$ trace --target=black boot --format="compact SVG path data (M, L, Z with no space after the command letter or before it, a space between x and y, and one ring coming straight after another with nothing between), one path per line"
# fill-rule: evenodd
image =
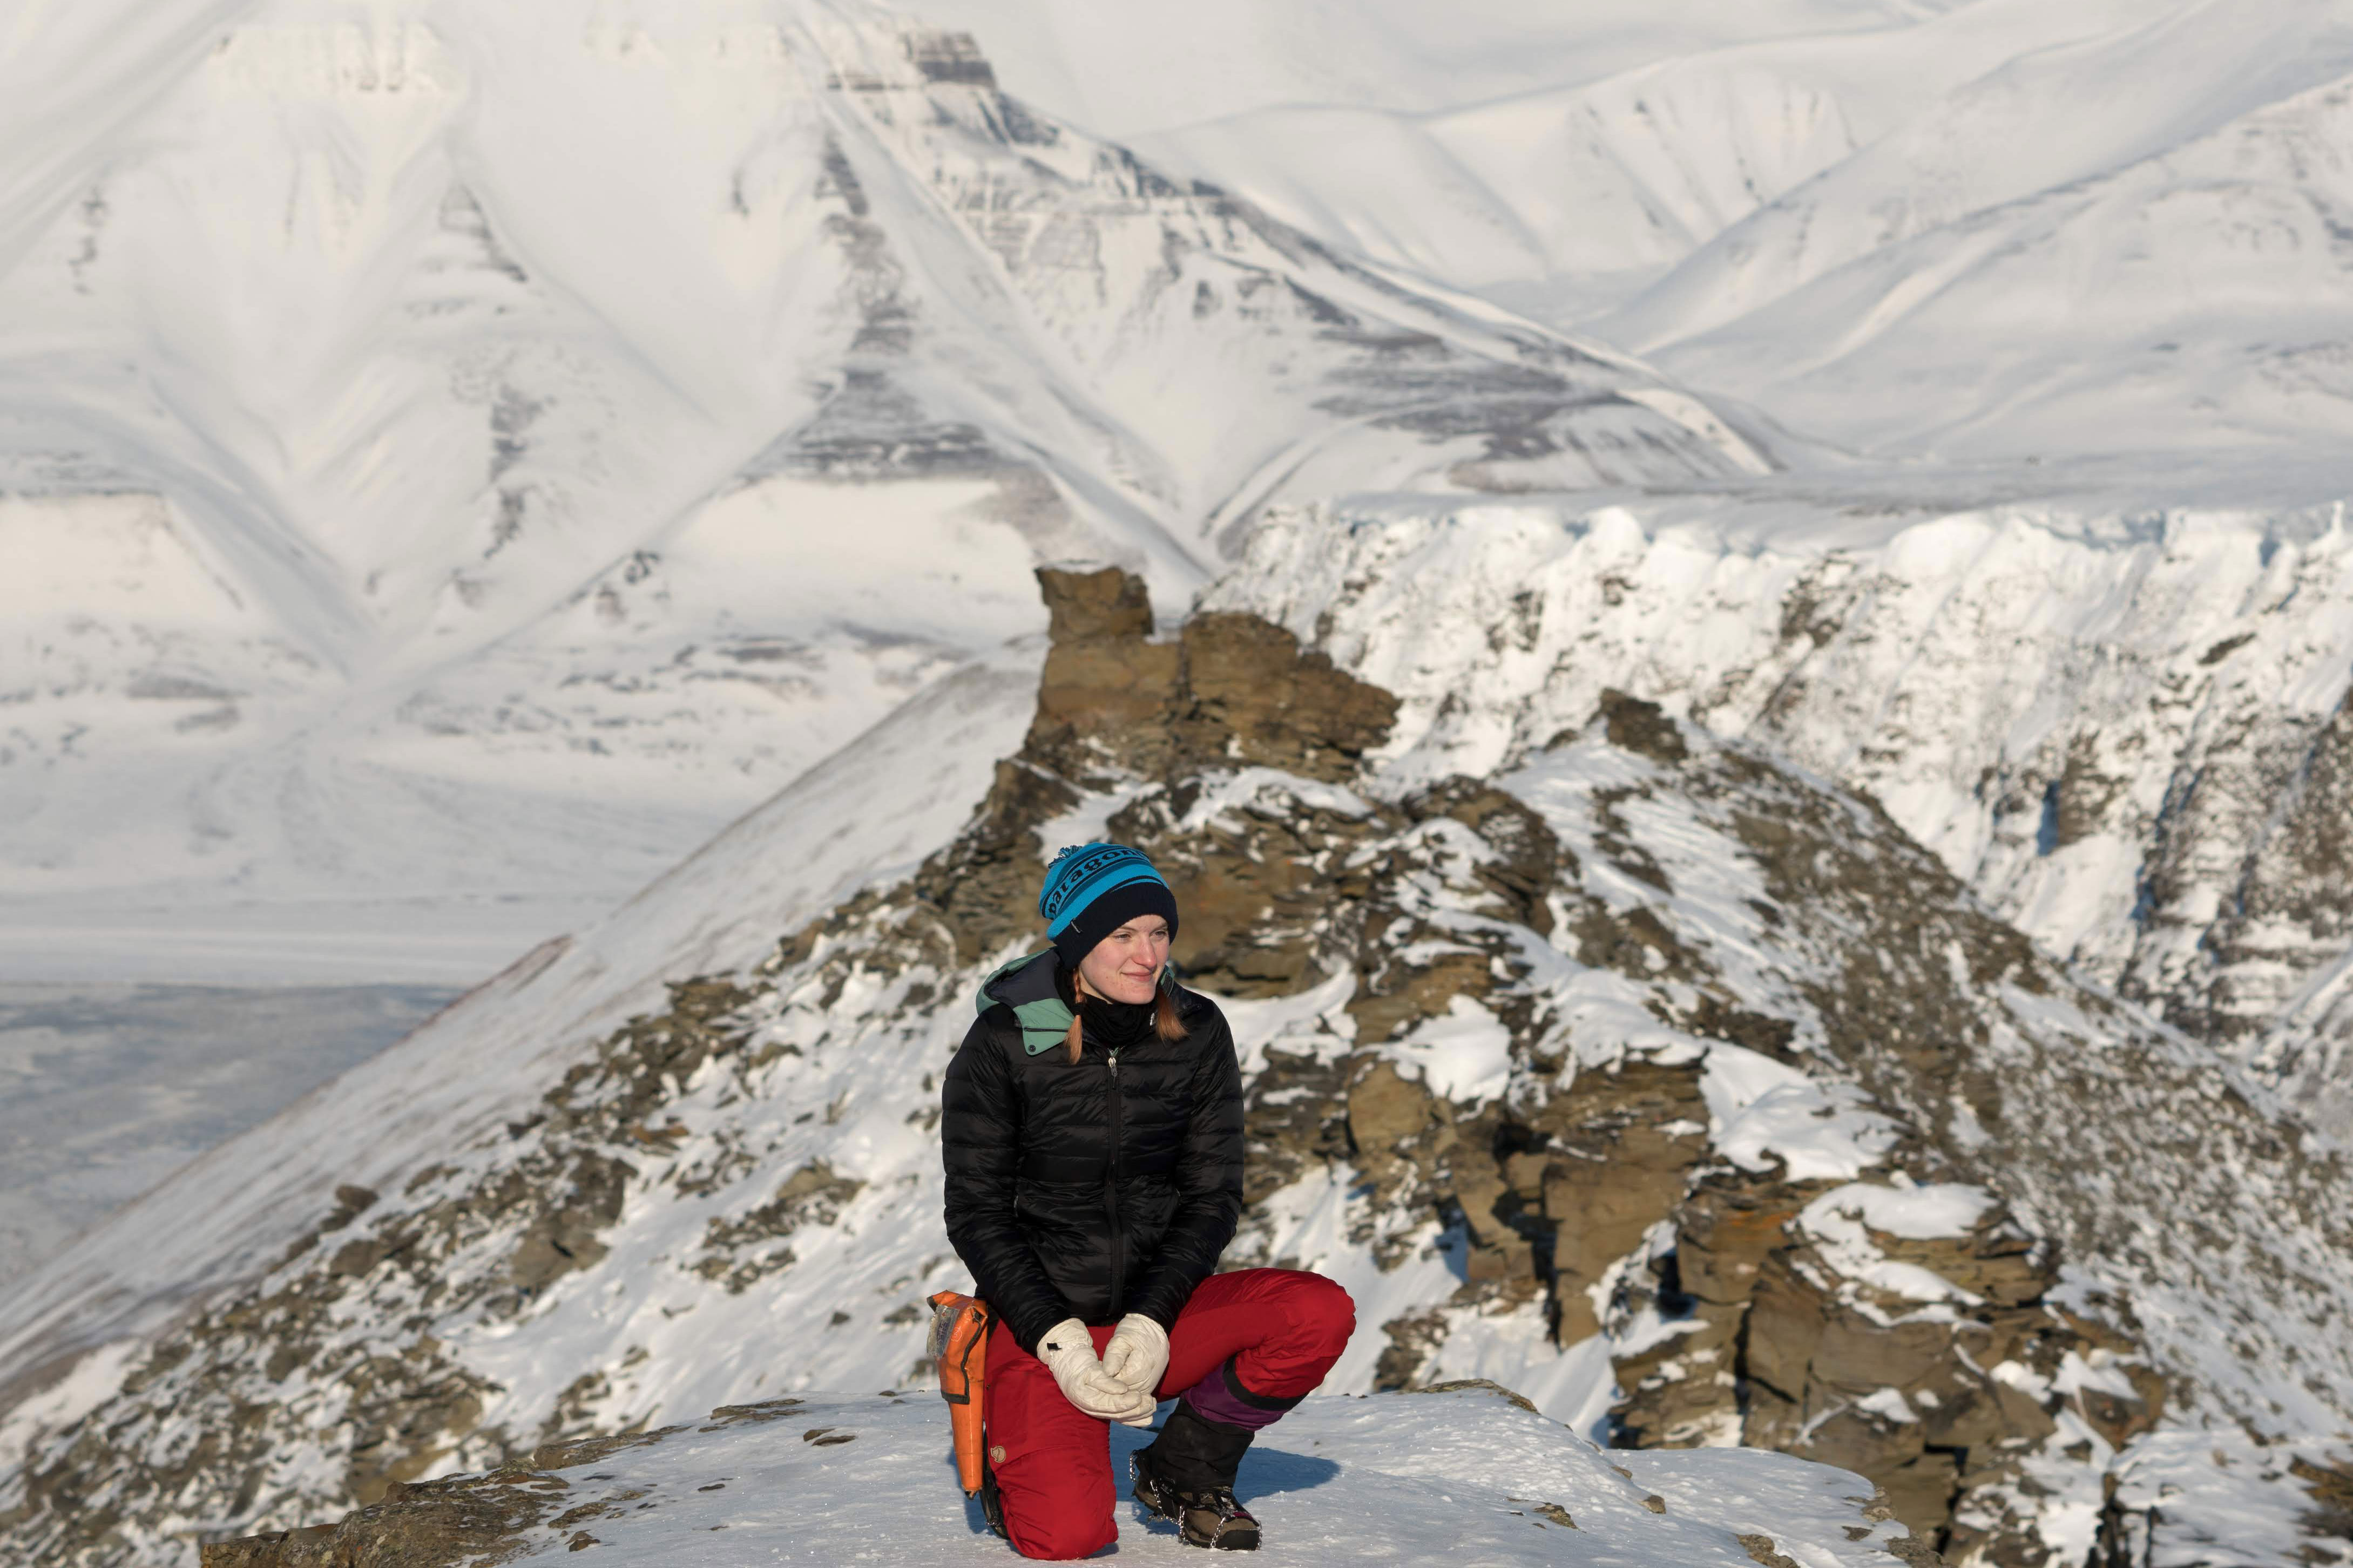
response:
M1131 1456L1132 1496L1153 1512L1179 1523L1181 1539L1187 1544L1227 1550L1256 1551L1261 1542L1259 1523L1235 1499L1232 1489L1239 1465L1252 1438L1252 1430L1203 1418L1181 1399L1154 1442Z
M984 1459L982 1485L978 1495L985 1521L991 1531L999 1538L1009 1540L1009 1534L1004 1520L1001 1495L991 1466Z

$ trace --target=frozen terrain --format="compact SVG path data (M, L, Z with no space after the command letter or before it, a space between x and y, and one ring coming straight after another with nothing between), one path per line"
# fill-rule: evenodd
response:
M426 986L313 987L252 990L202 986L0 984L0 1292L57 1251L69 1239L207 1150L274 1114L313 1087L394 1043L452 998L451 991Z
M0 963L42 974L87 952L94 973L198 980L204 954L146 931L200 926L258 971L287 931L303 977L469 981L617 900L945 671L1037 626L1032 562L1082 553L1134 564L1179 604L1221 559L1221 531L1274 495L1433 483L1467 464L1515 485L1726 478L1767 468L1764 448L1648 370L1440 289L1405 285L1003 95L972 39L862 5L579 5L557 0L490 11L408 0L355 14L303 0L260 0L100 26L101 5L35 26L10 68L39 86L0 93L41 128L18 139L0 224L0 529L6 645ZM1481 464L1496 440L1535 461Z
M1248 17L1171 5L1112 21L1089 7L948 0L1001 53L1008 82L1059 111L1125 138L1170 167L1215 178L1321 238L1644 354L1703 388L1747 399L1789 426L1876 454L2044 463L2070 455L2136 452L2172 470L2181 451L2225 467L2250 450L2293 460L2342 437L2348 394L2338 345L2348 310L2340 217L2353 194L2342 129L2353 65L2353 9L2297 0L1975 0L1955 5L1787 4L1733 7L1481 6L1440 29L1401 7L1370 5L1340 27L1309 7L1252 7ZM1145 61L1198 61L1195 72L1147 73Z
M1483 1388L1367 1399L1314 1398L1288 1416L1245 1458L1241 1479L1282 1561L1314 1564L1621 1564L1672 1562L1681 1568L1746 1568L1763 1552L1799 1552L1811 1568L1882 1564L1901 1527L1866 1513L1873 1494L1862 1478L1823 1467L1704 1453L1627 1455L1618 1467L1562 1428ZM474 1530L468 1546L511 1545L515 1562L596 1548L599 1562L634 1565L871 1563L880 1565L1005 1563L1008 1553L955 1488L944 1406L924 1391L863 1395L815 1394L722 1408L709 1419L628 1441L596 1441L534 1455L530 1472L418 1488L392 1507L352 1521L334 1539L359 1546L426 1532L470 1500L506 1526ZM1123 1500L1118 1558L1160 1563L1192 1561L1173 1526ZM1110 1441L1115 1475L1149 1435L1113 1426Z
M771 0L657 8L547 0L491 14L416 0L352 13L295 0L28 17L2 94L25 125L0 172L0 550L7 553L0 973L31 978L468 983L613 904L910 694L1035 622L1027 567L1071 554L1139 566L1170 606L1226 573L1266 503L1557 494L1634 483L1801 555L1860 509L2064 508L2104 527L2190 504L2267 522L2343 494L2338 243L2347 14L2339 4L1827 0L1700 9L1488 1L1436 21L1409 5L1095 5L950 0L913 12Z
M919 1295L962 1278L938 1234L934 1071L976 976L1015 948L1040 851L1116 825L1187 869L1189 961L1229 1004L1253 1076L1251 1256L1325 1267L1356 1291L1366 1324L1335 1390L1493 1376L1580 1433L1785 1448L1870 1474L1963 1562L2317 1562L2353 1549L2344 1133L2353 1116L2353 674L2342 353L2353 8L2338 0L1788 1L1680 16L1653 5L1106 6L957 0L910 16L846 0L104 4L26 16L0 89L0 977L483 984L419 1034L185 1166L0 1299L0 1537L80 1565L185 1557L196 1535L322 1521L401 1484L777 1392L920 1384ZM1031 568L1074 558L1132 568L1161 615L1065 635L1054 673Z
M2286 1563L2337 1539L2305 1518L2342 1455L2353 1361L2326 1326L2348 1310L2341 1155L2211 1052L2040 956L1871 802L1614 692L1594 720L1480 777L1417 777L1417 711L1336 672L1262 620L1208 611L1158 644L1139 594L1111 633L1076 595L1114 574L1050 574L1060 637L1044 664L1011 657L886 722L573 943L552 944L421 1031L135 1203L0 1301L0 1357L34 1370L0 1432L0 1503L22 1548L94 1566L165 1552L190 1529L310 1526L418 1479L497 1466L543 1444L824 1389L924 1385L923 1295L965 1280L938 1228L937 1075L980 975L1025 946L1042 847L1098 824L1146 845L1186 889L1187 961L1225 999L1249 1072L1253 1207L1229 1262L1290 1260L1343 1282L1364 1326L1328 1383L1338 1394L1492 1377L1581 1433L1774 1447L1869 1474L1915 1532L2077 1563L2096 1544L2186 1551L2247 1529L2246 1562ZM1124 668L1176 682L1116 731L1080 723Z

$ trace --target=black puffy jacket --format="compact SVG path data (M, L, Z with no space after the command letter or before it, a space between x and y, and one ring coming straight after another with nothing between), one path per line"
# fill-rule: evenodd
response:
M1233 1236L1240 1211L1244 1142L1240 1078L1229 1029L1218 1007L1198 993L1177 993L1187 1037L1164 1042L1150 1026L1151 1008L1088 1008L1083 1054L1074 1065L1059 1041L1031 1055L1012 1006L1069 991L1051 951L993 977L982 996L987 1004L948 1068L942 1094L946 1233L987 1299L1025 1350L1061 1320L1106 1324L1134 1311L1169 1326Z

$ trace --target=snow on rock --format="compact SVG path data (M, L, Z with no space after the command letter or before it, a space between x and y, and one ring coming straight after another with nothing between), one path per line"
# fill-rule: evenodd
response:
M1243 1461L1240 1486L1262 1521L1268 1549L1299 1563L1615 1563L1639 1561L1734 1568L1796 1552L1819 1568L1883 1562L1900 1528L1872 1510L1869 1484L1852 1474L1758 1456L1690 1453L1631 1456L1639 1468L1619 1465L1498 1389L1466 1386L1405 1396L1313 1397L1262 1436ZM1000 1563L1009 1555L956 1488L945 1407L924 1391L863 1396L814 1394L718 1409L705 1421L620 1438L548 1446L492 1473L415 1484L335 1525L207 1546L204 1568L292 1568L323 1547L357 1556L430 1539L445 1552L499 1552L503 1563L596 1549L596 1562L663 1568L760 1563ZM1122 1559L1190 1561L1172 1525L1124 1499L1117 1511ZM1114 1426L1109 1437L1115 1476L1150 1435Z
M1378 760L1402 707L1263 620L1207 611L1162 637L1134 575L1046 570L1052 646L1022 736L1009 664L993 718L969 687L878 732L587 938L167 1185L31 1280L0 1348L37 1369L1 1429L0 1540L76 1568L172 1559L190 1531L306 1526L418 1481L750 1400L925 1384L923 1295L965 1282L939 1230L938 1076L983 973L1033 945L1041 830L1093 822L1154 855L1187 910L1177 959L1232 1011L1247 1062L1248 1214L1225 1262L1318 1268L1350 1289L1363 1327L1327 1386L1352 1394L1486 1376L1623 1447L1767 1447L1866 1476L1916 1539L1962 1562L2080 1562L2092 1542L2189 1541L2162 1504L2114 1501L2137 1445L2182 1431L2240 1431L2285 1459L2240 1479L2270 1519L2331 1496L2327 1440L2353 1413L2353 1361L2321 1326L2352 1310L2341 1158L2212 1055L2052 965L1871 803L1624 695L1514 771L1420 784ZM971 725L908 799L901 851L847 829L955 713ZM1709 1455L1724 1496L1766 1487L1778 1458Z
M1927 1241L1971 1234L1996 1200L1980 1189L1957 1184L1896 1188L1860 1182L1835 1188L1809 1203L1793 1224L1817 1245L1825 1261L1843 1279L1907 1300L1933 1303L1954 1300L1974 1305L1975 1299L1931 1269L1886 1257L1871 1240L1874 1230L1903 1240Z
M1465 995L1451 998L1446 1014L1417 1023L1410 1033L1389 1047L1389 1058L1413 1070L1409 1073L1431 1093L1466 1107L1494 1097L1507 1087L1512 1071L1511 1034L1488 1009Z
M2327 1125L2348 1126L2338 1063L2347 1034L2331 981L2353 935L2353 878L2333 824L2348 807L2348 537L2337 507L2280 513L2192 512L2140 516L2050 505L1949 510L1916 500L1861 520L1759 496L1736 504L1667 498L1446 505L1380 496L1269 512L1205 605L1266 614L1401 700L1387 758L1392 787L1513 763L1590 716L1606 689L1630 691L1873 795L1905 827L2040 943L2193 1034L2259 1060Z
M750 963L773 943L776 929L806 920L874 877L899 875L964 817L997 755L1013 747L1029 716L1038 649L1009 647L940 683L580 936L552 942L456 1003L401 1046L322 1086L272 1121L205 1155L61 1253L0 1303L0 1364L34 1373L97 1346L153 1331L192 1296L248 1277L316 1224L319 1194L343 1185L365 1193L482 1136L503 1138L506 1119L529 1116L554 1065L633 1014L663 1005L667 979Z

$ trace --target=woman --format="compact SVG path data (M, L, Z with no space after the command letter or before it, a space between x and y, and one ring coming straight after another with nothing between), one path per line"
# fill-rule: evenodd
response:
M977 1018L947 1071L943 1093L947 1234L998 1320L987 1352L987 1477L981 1498L991 1525L1028 1558L1081 1558L1117 1540L1107 1423L1149 1426L1159 1398L1179 1401L1156 1438L1131 1459L1132 1495L1198 1545L1255 1550L1260 1527L1232 1494L1238 1466L1253 1436L1319 1384L1354 1331L1354 1306L1341 1287L1315 1274L1280 1268L1213 1273L1242 1208L1242 1089L1230 1032L1213 1003L1176 984L1166 957L1179 920L1173 894L1145 855L1125 846L1096 843L1064 850L1047 871L1039 906L1051 947L998 970L981 987Z

